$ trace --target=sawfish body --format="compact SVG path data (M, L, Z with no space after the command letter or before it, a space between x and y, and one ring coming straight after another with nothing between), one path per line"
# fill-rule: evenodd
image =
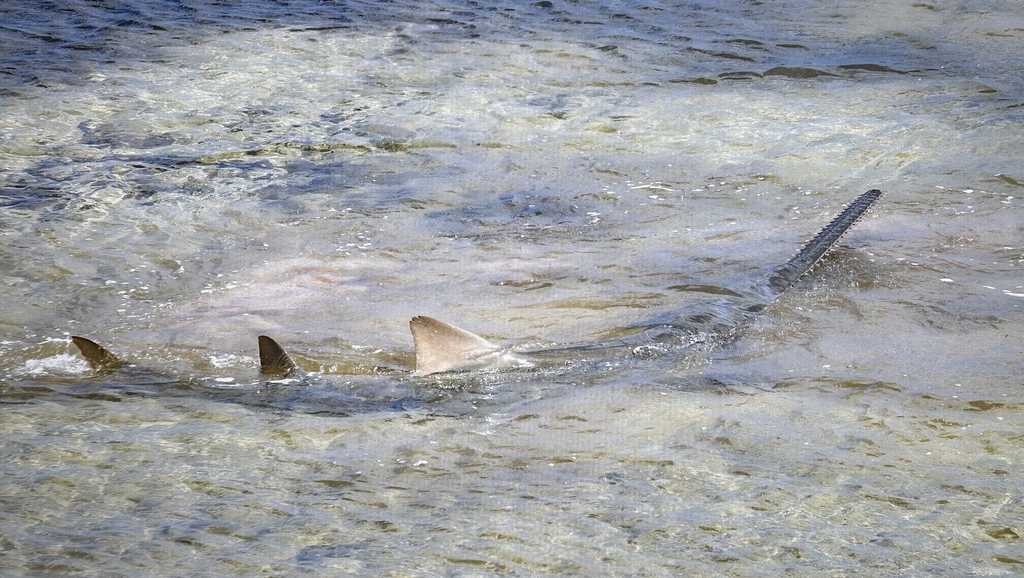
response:
M707 349L732 339L746 323L813 269L821 260L882 195L880 190L869 190L855 199L792 258L774 271L754 295L723 301L695 312L684 312L666 320L658 320L636 326L632 335L604 342L589 343L534 350L521 350L496 344L472 332L426 316L415 316L409 323L415 344L416 365L411 375L420 376L471 371L563 367L583 362L594 363L619 359L655 357L664 353L684 349ZM282 346L268 336L258 336L261 373L265 378L294 377L302 372ZM86 338L75 336L72 341L95 370L102 372L115 371L124 365L120 359L98 344ZM394 373L403 371L383 368L381 373Z
M339 380L302 372L286 353L270 337L262 336L258 339L261 364L260 374L249 377L217 377L195 372L169 373L119 358L102 346L87 338L74 336L70 339L92 368L92 377L78 382L73 389L57 393L71 397L117 401L127 397L171 396L188 398L198 396L222 402L236 403L250 407L265 407L283 410L342 416L380 411L405 411L442 399L428 388L418 387L408 380L382 379L376 375L344 375L344 387L339 387Z
M487 369L556 367L581 362L598 363L614 359L655 357L661 354L682 349L708 349L734 338L741 328L806 274L810 272L882 195L880 190L870 190L854 200L792 258L774 271L754 296L744 297L739 294L733 294L737 299L706 304L698 311L680 313L667 320L650 322L634 327L635 333L628 337L602 342L566 346L548 349L520 351L495 344L471 332L425 316L414 317L409 323L416 345L416 375Z

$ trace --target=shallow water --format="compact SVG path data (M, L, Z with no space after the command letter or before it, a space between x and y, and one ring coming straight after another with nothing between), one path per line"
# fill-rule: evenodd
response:
M1024 11L1017 2L905 3L290 2L264 7L133 1L117 8L81 3L6 3L0 9L0 496L0 559L5 575L730 575L1013 575L1024 572L1022 333L1024 329L1024 125ZM477 376L452 384L374 371L412 364L408 318L425 313L523 348L605 340L650 320L751 291L850 199L873 186L888 194L822 265L732 341L713 351L588 365L562 371ZM300 384L259 382L254 336L275 335L314 376ZM137 365L125 373L95 376L67 342L70 334L89 335Z

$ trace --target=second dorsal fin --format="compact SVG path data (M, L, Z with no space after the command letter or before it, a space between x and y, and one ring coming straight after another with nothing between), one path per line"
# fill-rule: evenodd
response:
M287 353L276 341L269 337L261 334L258 339L260 362L260 370L262 374L283 377L288 375L297 369L296 365Z
M499 351L500 347L473 333L429 317L418 316L411 319L409 325L415 341L416 368L415 374L424 375L472 367L478 364L481 357Z
M123 362L103 347L91 340L80 336L71 336L71 341L78 349L82 355L93 369L98 371L111 370L121 366Z

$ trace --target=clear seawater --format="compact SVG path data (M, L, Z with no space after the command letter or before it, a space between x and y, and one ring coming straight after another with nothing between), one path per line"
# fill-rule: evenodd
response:
M0 4L0 570L5 576L780 576L1007 576L1024 574L1024 67L1024 9L1020 2L586 1L13 2ZM413 360L408 318L428 314L520 348L606 340L642 323L755 287L853 197L872 187L888 193L821 266L731 341L712 351L591 365L568 371L472 376L455 389L374 367L409 368ZM258 378L255 345L257 334L273 335L312 376L298 382L268 383ZM69 344L70 334L92 337L135 365L124 372L97 376Z

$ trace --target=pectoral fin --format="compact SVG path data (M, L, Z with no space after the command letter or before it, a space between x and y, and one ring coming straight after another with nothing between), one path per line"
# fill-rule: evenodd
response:
M418 316L411 319L409 325L414 338L416 359L415 375L424 375L479 366L482 358L501 350L500 347L473 333L426 316Z
M283 348L273 339L264 335L258 337L260 364L260 370L262 374L283 377L288 375L297 369L297 366Z
M72 343L76 346L82 355L93 369L97 371L105 371L115 369L124 363L103 347L91 340L80 336L71 336Z

